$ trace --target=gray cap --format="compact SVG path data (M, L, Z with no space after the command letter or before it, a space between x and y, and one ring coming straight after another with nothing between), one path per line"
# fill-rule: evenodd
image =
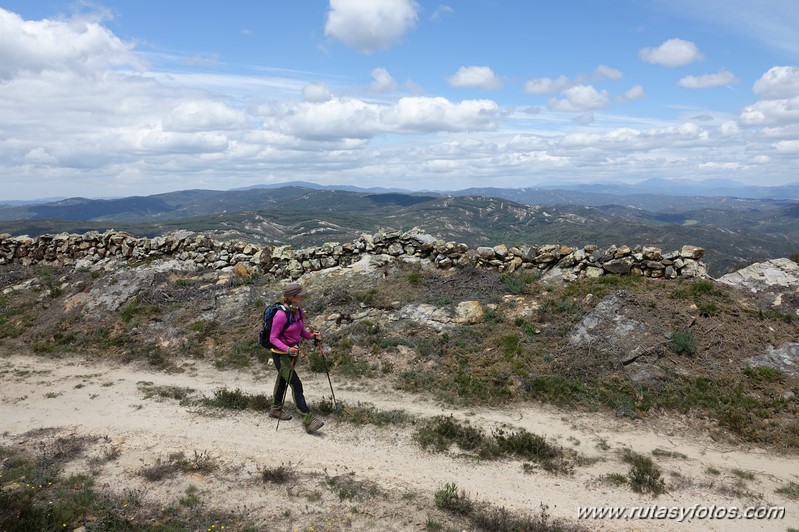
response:
M298 283L290 283L283 288L283 297L292 297L297 296L304 295L304 288Z

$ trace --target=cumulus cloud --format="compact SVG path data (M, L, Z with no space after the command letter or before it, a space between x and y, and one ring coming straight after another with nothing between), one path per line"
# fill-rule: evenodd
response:
M301 72L275 71L229 74L189 69L185 64L173 72L162 64L152 70L137 59L135 48L119 39L98 20L27 21L6 13L0 36L0 69L0 173L5 197L48 194L115 195L138 194L194 187L227 188L267 180L305 179L330 183L401 182L410 188L461 188L501 177L511 186L528 183L531 175L545 175L555 179L613 179L648 176L716 175L721 167L736 165L739 176L760 182L784 180L795 173L796 141L799 136L799 100L789 89L790 71L766 73L756 92L761 101L748 106L737 121L716 114L718 122L672 122L643 117L624 117L627 126L609 131L579 125L591 123L592 113L608 104L608 95L585 80L619 78L612 68L598 68L561 86L550 105L574 113L572 121L551 113L536 117L539 107L509 109L489 99L455 101L427 96L383 97L378 100L337 97L322 76ZM41 49L23 43L29 38L16 26L37 28L44 43L64 37L57 61L40 59ZM94 24L102 45L86 46L82 30ZM388 88L390 75L376 69L373 79Z
M696 45L693 42L675 38L666 41L659 46L654 48L644 48L639 51L639 56L643 61L668 67L673 67L680 66L692 63L702 59L703 57Z
M549 94L561 91L571 86L572 84L571 80L565 76L560 76L555 79L553 79L546 77L529 79L525 84L524 88L525 92L532 94Z
M16 14L0 7L0 80L9 79L18 72L39 73L45 71L68 71L88 75L109 67L125 65L140 68L144 63L132 53L132 45L124 42L98 22L90 18L78 18L59 20L26 21Z
M787 153L791 154L795 153L799 153L799 140L791 140L787 141L783 141L777 142L774 146L778 153Z
M688 75L680 79L677 83L681 87L689 89L700 89L711 88L733 84L739 82L738 78L731 72L727 70L720 70L719 72L711 74L706 74L697 76Z
M502 81L493 71L489 66L461 66L456 73L448 78L448 82L452 87L461 88L477 88L485 90L494 90L502 87Z
M172 131L192 132L210 130L230 130L239 129L245 126L247 121L245 111L238 109L234 109L221 102L209 100L193 100L179 103L172 111L164 121L164 129Z
M753 87L754 93L763 98L772 99L788 98L799 95L799 67L791 66L776 66L771 68L756 81Z
M603 79L617 80L622 78L623 74L620 70L604 65L599 65L594 72L594 77L600 80Z
M405 97L390 105L370 103L357 99L335 99L317 104L307 103L293 104L287 103L263 105L258 110L269 127L297 137L315 139L346 138L369 138L386 133L402 134L447 131L451 132L489 130L495 129L500 113L499 105L490 100L465 100L455 103L441 97Z
M406 33L414 28L418 19L418 4L413 0L382 0L378 1L368 0L330 0L325 29L325 34L340 41L346 45L365 53L371 53L397 44Z
M618 69L600 64L589 74L581 74L573 78L562 75L554 79L548 77L532 78L525 82L524 91L531 94L550 94L563 91L563 90L592 81L599 82L607 80L617 80L623 78L623 73Z
M302 91L303 99L308 102L318 103L330 100L333 96L332 92L326 84L322 83L310 83L304 87Z
M622 99L624 101L632 101L640 99L644 97L645 93L644 88L640 84L636 84L629 89L623 94Z
M369 92L376 94L383 94L391 92L397 88L397 83L386 68L374 68L371 73L373 80L369 87Z
M789 99L761 100L750 106L745 107L741 113L740 120L742 124L751 126L760 125L771 126L793 124L799 123L799 95Z
M733 120L728 120L719 126L719 132L722 136L729 137L739 134L741 132L741 128L739 128L737 123Z
M578 85L562 91L563 99L551 98L547 104L549 110L572 112L582 112L599 109L605 107L609 102L609 97L606 90L598 91L591 85Z

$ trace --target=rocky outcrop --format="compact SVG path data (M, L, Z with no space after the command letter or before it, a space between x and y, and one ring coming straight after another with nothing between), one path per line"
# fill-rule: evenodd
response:
M722 283L755 292L772 288L799 290L799 265L788 258L780 258L753 264L735 272L724 275L717 280Z
M0 264L20 263L24 265L40 264L89 268L110 260L122 260L132 263L167 258L214 270L236 269L239 276L255 271L281 278L300 278L304 273L351 265L367 256L380 256L428 261L440 269L468 266L510 273L520 270L545 271L566 281L605 275L629 274L655 278L706 277L706 266L700 261L704 252L703 247L685 246L680 250L666 252L655 246L612 246L606 249L590 246L575 248L558 244L508 247L504 244L470 249L466 244L441 240L415 229L405 233L394 231L362 236L349 243L326 243L317 247L295 249L291 246L261 246L241 241L216 241L204 235L185 231L153 238L138 238L128 233L114 231L73 234L42 235L37 237L0 235Z

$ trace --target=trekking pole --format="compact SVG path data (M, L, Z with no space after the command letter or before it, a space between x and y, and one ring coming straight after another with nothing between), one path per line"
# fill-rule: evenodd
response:
M288 379L283 395L281 403L281 407L280 416L278 416L276 427L276 432L279 428L279 425L281 420L285 401L286 394L288 389L291 385L291 381L295 363L297 358L299 357L299 350L296 356L291 357L290 367Z
M323 363L323 366L325 370L330 387L333 401L334 405L334 409L337 409L337 404L334 393L332 383L326 362L326 358L324 353L323 346L319 338L315 337L314 340L315 345L318 346Z

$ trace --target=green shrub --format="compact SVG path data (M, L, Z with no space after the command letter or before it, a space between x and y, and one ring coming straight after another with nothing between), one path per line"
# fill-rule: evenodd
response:
M697 303L697 308L701 316L706 317L710 317L715 315L719 312L718 306L715 302L709 301L711 302L703 302Z
M511 273L501 273L499 279L505 289L506 292L511 294L520 295L526 293L528 283L533 281L532 275L520 273L509 274Z
M639 493L651 493L655 496L665 492L665 482L662 477L662 471L651 459L626 448L622 456L623 461L631 466L628 476L632 489Z
M672 333L670 344L670 350L677 354L694 355L697 349L696 342L691 332L685 331L676 331Z
M428 370L409 369L400 373L400 379L398 385L400 389L413 392L432 391L436 378L434 373Z
M215 390L213 398L207 398L202 402L205 406L236 410L241 410L250 409L258 411L265 411L270 409L272 405L272 400L271 396L260 394L253 395L242 392L240 389L230 390L225 387Z
M474 505L465 492L459 492L456 483L447 483L444 487L435 493L435 503L438 508L446 510L459 515L468 516L473 511Z
M786 496L788 498L795 500L799 500L799 484L791 481L787 484L775 490L779 494Z
M779 369L766 366L757 366L755 367L749 367L744 369L744 374L754 382L768 383L781 382L785 380L785 374Z

